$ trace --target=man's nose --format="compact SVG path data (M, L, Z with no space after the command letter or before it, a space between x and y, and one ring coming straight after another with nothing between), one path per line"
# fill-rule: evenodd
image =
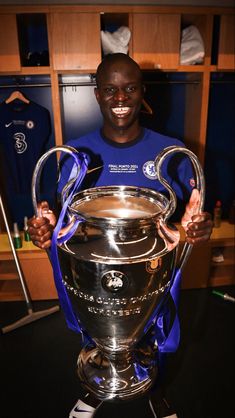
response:
M117 101L123 102L124 101L128 98L128 96L127 92L123 89L119 88L121 89L119 89L115 92L114 99Z

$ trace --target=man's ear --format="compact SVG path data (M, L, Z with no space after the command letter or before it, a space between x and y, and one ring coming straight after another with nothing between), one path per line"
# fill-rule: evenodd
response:
M96 86L94 89L94 93L97 101L99 104L99 90Z

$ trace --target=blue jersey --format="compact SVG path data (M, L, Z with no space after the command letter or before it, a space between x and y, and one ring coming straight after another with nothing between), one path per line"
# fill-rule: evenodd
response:
M0 104L0 135L1 175L4 176L5 193L8 207L13 221L21 222L25 216L32 216L33 212L31 197L31 184L33 171L38 160L48 147L48 143L51 132L50 114L47 109L31 101L27 104L19 100L15 100L7 104L4 102Z
M32 174L37 161L46 149L46 145L51 132L49 111L45 108L33 102L27 104L16 100L8 104L4 102L0 105L0 146L3 157L4 172L7 183L7 188L10 188L12 192L23 193L27 193L31 188L31 184Z
M89 162L87 173L79 189L84 189L93 187L111 185L129 185L139 187L145 187L167 194L165 187L157 180L154 163L156 156L165 148L172 145L179 146L185 146L182 142L176 139L165 136L151 130L143 128L141 135L136 139L127 143L116 143L103 137L99 129L78 139L70 140L67 144L86 154ZM195 183L193 177L192 165L187 156L181 153L175 153L164 162L162 169L162 175L171 186L175 192L178 200L178 213L181 214L180 207L188 201ZM67 181L73 177L76 172L76 167L72 158L64 155L61 160L61 172L58 190L60 194Z

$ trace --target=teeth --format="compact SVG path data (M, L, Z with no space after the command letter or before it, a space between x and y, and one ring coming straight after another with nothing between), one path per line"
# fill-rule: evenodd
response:
M112 108L112 112L116 115L123 115L127 114L130 110L130 108L128 107L115 107L117 108Z

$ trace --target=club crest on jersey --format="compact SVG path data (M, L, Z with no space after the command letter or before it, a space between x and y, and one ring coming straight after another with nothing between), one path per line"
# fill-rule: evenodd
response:
M33 129L34 127L34 122L32 120L28 120L26 123L26 127L29 129Z
M156 180L157 179L157 175L156 173L154 161L148 161L144 163L142 170L143 170L143 174L148 178L152 180Z

